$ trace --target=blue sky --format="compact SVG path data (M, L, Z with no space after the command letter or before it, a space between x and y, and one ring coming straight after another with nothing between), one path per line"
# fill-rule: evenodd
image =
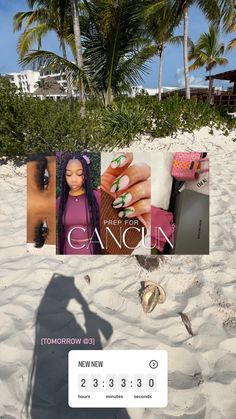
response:
M27 11L26 0L0 0L0 49L1 53L0 60L0 73L19 71L20 67L18 61L18 55L16 49L17 41L19 34L13 33L12 26L12 18L15 13L19 11ZM168 46L165 51L163 84L166 86L180 86L183 81L183 55L181 47ZM201 33L208 30L208 24L199 10L194 7L190 8L189 27L189 35L194 42ZM143 86L153 88L157 86L158 58L156 57L150 64L150 73L144 77ZM45 40L42 48L59 53L57 38L53 34L49 34ZM214 69L217 72L235 69L236 60L236 49L226 56L230 63L226 66ZM191 80L192 84L204 84L205 70L201 70L191 73ZM222 40L226 43L236 35L232 34L228 36L222 35ZM182 25L177 29L176 34L182 34ZM216 85L221 85L226 82L216 81Z

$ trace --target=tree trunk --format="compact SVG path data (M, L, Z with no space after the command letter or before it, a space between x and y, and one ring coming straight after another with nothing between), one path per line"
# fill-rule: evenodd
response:
M105 101L105 107L106 107L112 104L113 100L112 88L110 82L109 84L106 92Z
M76 57L76 61L79 68L79 69L83 69L84 64L83 61L82 49L81 38L80 24L79 15L77 4L77 0L70 0L71 9L73 22L73 29L75 41ZM85 104L85 98L83 81L80 78L80 99L83 105ZM82 106L81 111L81 113L84 113L84 106Z
M163 70L163 64L164 48L162 44L160 47L160 55L159 72L159 80L158 84L159 88L158 97L160 102L162 99L162 86Z
M236 94L236 81L234 81L233 92L233 94Z
M109 70L107 86L106 99L106 106L108 106L112 104L113 100L113 91L112 87L113 75L115 58L116 54L116 50L119 36L119 32L121 15L121 11L119 10L118 16L117 21L115 35L113 43L113 47L111 59L111 62ZM117 5L118 9L119 9L119 5L117 1Z
M213 90L213 80L211 74L211 69L209 72L209 94L208 101L209 99L209 104L213 104L213 99L212 101L213 97L212 98Z
M65 69L65 75L67 83L67 96L70 102L70 112L74 112L74 100L72 88L72 84L71 77L67 69ZM61 42L61 46L63 57L63 58L67 59L67 55L66 50L65 43L64 39L61 39L60 44Z
M185 4L183 9L184 21L184 45L183 49L184 55L184 70L185 80L186 98L189 99L190 99L190 85L189 72L188 53L188 6L186 5Z

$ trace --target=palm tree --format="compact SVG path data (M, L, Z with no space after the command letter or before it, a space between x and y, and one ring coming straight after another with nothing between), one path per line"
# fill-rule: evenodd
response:
M143 5L139 0L119 0L115 3L108 0L92 0L88 1L84 0L83 8L83 12L81 16L81 36L83 51L83 68L53 53L48 51L34 51L27 54L21 59L22 64L26 65L34 63L59 67L63 69L67 68L73 78L82 79L85 87L94 93L96 91L102 98L105 105L111 105L114 96L130 89L132 85L141 79L143 73L149 69L145 64L147 60L157 53L158 49L157 45L149 45L147 39L140 37L140 27L142 23L142 17L141 12Z
M23 34L19 44L20 55L22 59L29 50L33 43L38 39L39 47L41 47L41 38L50 30L55 30L59 38L64 58L67 59L66 55L65 40L72 48L75 55L76 61L79 68L81 71L83 68L83 59L81 43L80 23L77 0L27 0L28 7L37 9L30 12L20 12L15 17L15 29L21 29L22 23L26 18L26 30ZM83 104L85 99L83 83L81 79L80 84L80 98ZM68 32L68 28L65 23L70 24L70 18L71 16L73 31L73 37L71 29ZM37 22L39 25L29 30L30 24ZM70 82L68 79L68 84L70 87Z
M179 23L179 21L173 19L172 9L169 7L168 3L159 3L155 2L156 7L154 9L153 4L148 6L145 13L146 21L147 31L154 43L158 48L158 55L160 60L159 64L158 85L158 95L159 101L161 101L162 95L162 85L163 71L164 51L167 44L181 44L183 41L183 37L179 36L173 36L175 28Z
M140 29L143 24L143 17L141 13L143 10L143 3L138 0L118 0L115 2L108 0L93 0L89 1L85 0L84 4L86 12L83 17L83 28L82 35L84 50L85 69L96 87L102 94L105 105L111 105L114 95L129 89L131 85L140 80L142 75L147 69L145 62L155 54L159 48L155 45L150 45L149 41L143 36Z
M188 69L191 71L195 70L201 67L205 67L209 74L209 103L211 103L213 86L212 73L212 69L218 65L220 66L225 65L229 62L223 55L225 50L225 45L219 41L219 37L217 28L213 25L211 25L208 33L204 33L200 36L195 45L193 43L191 46L189 56L189 60L195 60Z
M32 10L25 12L18 12L13 18L13 23L14 31L20 31L24 23L25 28L19 39L17 49L20 57L23 58L29 51L35 42L37 43L39 49L41 49L43 39L50 31L54 31L57 35L64 59L67 59L66 43L72 49L72 53L74 49L73 40L73 30L70 19L70 15L65 8L65 2L59 2L54 0L50 2L46 0L36 1L32 0L28 0L28 6L32 8ZM70 76L66 70L66 75L68 91L68 96L70 99L70 110L73 111L74 107L74 101Z
M80 20L78 8L78 1L76 0L70 0L70 5L73 22L73 29L74 35L75 49L76 61L78 66L80 70L82 70L84 66L82 48L81 37ZM83 106L81 110L81 114L84 114L84 110L85 96L84 87L82 79L80 81L80 96Z
M54 31L57 35L64 58L67 58L66 47L66 43L72 47L72 26L70 20L70 14L62 7L62 3L60 4L59 0L53 0L49 2L49 0L27 0L28 6L32 9L26 12L17 12L13 18L13 23L14 31L18 31L22 29L23 24L25 25L25 29L19 39L18 45L17 47L20 57L23 57L31 48L35 42L38 44L38 49L41 49L42 44L42 40L50 31Z
M172 5L173 15L175 16L179 16L183 18L184 28L184 40L183 44L184 66L185 84L186 94L186 98L190 100L190 83L189 74L188 51L188 30L189 14L189 10L191 6L196 5L203 13L208 20L215 23L219 22L221 14L221 9L222 3L228 0L170 0Z

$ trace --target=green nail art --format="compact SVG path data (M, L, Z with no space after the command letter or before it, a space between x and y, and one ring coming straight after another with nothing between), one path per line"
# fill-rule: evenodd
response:
M120 189L119 188L120 178L117 178L113 183L111 188L111 192L115 193L116 192Z
M121 217L126 217L130 214L134 213L134 209L132 208L125 208L120 212L119 211L118 216Z
M129 183L129 179L127 175L123 175L119 177L112 183L112 185L110 191L110 192L115 193L120 190L125 189L126 189Z
M130 192L126 192L125 194L119 196L119 198L117 198L116 202L113 203L113 207L115 207L119 205L119 206L123 206L127 203L125 201L127 196L129 193Z
M113 159L111 163L115 163L118 168L121 164L121 159L124 158L126 159L126 155L124 154L122 154Z

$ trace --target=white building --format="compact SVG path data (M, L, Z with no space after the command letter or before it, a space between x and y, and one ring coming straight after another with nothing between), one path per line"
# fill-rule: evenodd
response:
M9 73L5 75L9 78L10 82L24 93L29 94L33 93L36 90L37 86L37 82L39 81L40 77L40 73L36 71L29 70L25 70L25 71Z
M157 88L146 88L142 86L132 86L131 95L129 96L134 97L137 95L142 95L157 96L159 92L159 89ZM164 86L163 85L162 92L162 93L174 90L178 89L176 87Z
M37 82L47 79L49 77L55 81L67 92L67 81L64 73L60 72L52 72L41 67L40 71L27 70L19 72L13 72L4 75L9 78L10 82L24 93L33 94L38 87Z
M52 72L47 70L42 67L39 71L27 70L19 72L14 72L6 74L5 75L10 81L12 85L13 85L26 94L33 94L37 91L40 86L40 82L46 81L50 76L50 79L58 84L59 86L58 90L56 97L54 94L53 99L57 98L58 99L67 97L66 93L68 89L67 81L66 78L65 73L59 72ZM61 88L60 94L58 93L60 89ZM73 91L74 95L76 93Z
M144 90L146 89L141 85L136 85L138 86L133 86L131 87L131 91L130 95L131 97L135 97L137 95L144 95L148 93Z

